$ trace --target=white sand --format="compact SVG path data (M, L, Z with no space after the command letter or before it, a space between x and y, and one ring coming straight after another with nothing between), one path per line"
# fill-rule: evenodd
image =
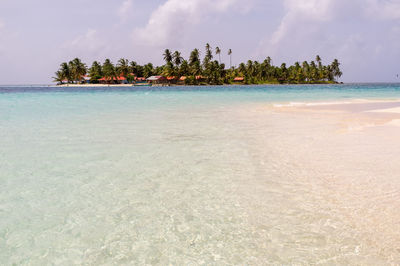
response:
M396 107L395 108L391 108L381 109L367 111L370 112L385 113L400 113L400 107Z

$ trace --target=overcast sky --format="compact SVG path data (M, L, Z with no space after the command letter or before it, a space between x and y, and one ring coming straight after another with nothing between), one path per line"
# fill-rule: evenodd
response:
M321 56L324 63L330 63L335 57L341 62L344 75L341 81L350 82L400 82L396 75L400 73L400 0L67 0L0 0L0 84L44 84L51 83L51 78L61 62L79 57L89 65L94 60L103 60L108 57L114 62L122 57L142 63L162 64L162 53L164 49L180 50L186 58L193 48L203 49L208 41L212 47L219 46L223 51L223 61L228 62L227 51L230 47L233 51L233 63L236 65L249 59L262 61L267 56L271 56L275 65L279 65L284 62L291 64L296 61L313 60L317 54Z

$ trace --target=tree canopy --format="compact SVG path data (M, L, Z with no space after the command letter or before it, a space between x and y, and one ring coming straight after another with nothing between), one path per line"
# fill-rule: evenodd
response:
M97 83L101 80L110 83L119 83L118 77L123 77L131 83L136 77L148 78L153 75L162 75L170 78L171 81L182 80L188 85L207 84L218 85L234 83L238 81L244 84L272 84L277 83L300 84L327 83L335 83L343 74L340 68L340 62L335 58L331 64L324 65L320 56L318 55L311 61L296 62L292 65L288 65L284 62L279 66L274 66L270 57L266 57L262 62L249 60L245 63L240 63L237 67L232 65L232 49L227 49L226 52L229 57L229 64L230 68L226 68L225 64L221 62L222 48L216 47L214 51L218 60L214 60L214 54L211 45L207 43L205 47L204 57L201 61L201 53L199 49L195 48L190 53L188 59L185 59L179 51L171 52L170 49L165 49L163 53L163 59L166 64L156 67L151 63L140 65L137 62L122 58L118 60L115 66L110 59L106 59L102 64L97 61L93 62L89 69L78 57L69 62L63 62L55 73L54 81L60 83L80 83L86 80L90 80L90 83Z

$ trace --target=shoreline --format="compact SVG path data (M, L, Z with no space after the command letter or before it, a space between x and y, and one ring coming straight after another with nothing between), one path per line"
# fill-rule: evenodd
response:
M330 111L350 113L378 114L380 113L393 114L400 114L400 98L398 99L356 99L343 101L339 101L335 100L329 101L299 102L279 103L274 103L272 107L278 110L309 111Z
M391 127L400 128L400 99L375 99L355 99L351 101L347 100L342 102L338 101L327 102L297 103L292 102L288 104L273 104L272 107L275 112L290 113L294 115L299 115L301 114L312 117L317 116L336 118L340 126L339 132L343 133L346 132L362 131L368 129L380 127Z
M300 86L305 85L344 85L348 83L339 82L341 83L335 82L337 83L273 83L251 84L244 84L240 83L236 84L199 84L195 85L191 84L153 84L149 85L123 84L66 84L54 85L56 87L195 87L214 86L218 87L219 86L266 86L271 85L276 86L283 85L281 86L296 85Z

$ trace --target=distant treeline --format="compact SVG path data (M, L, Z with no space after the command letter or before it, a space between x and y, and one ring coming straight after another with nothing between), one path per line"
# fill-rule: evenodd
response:
M190 85L207 84L218 85L235 83L252 84L284 83L299 84L324 83L335 83L342 75L339 62L336 58L330 65L323 65L320 56L316 56L315 61L307 62L297 62L293 65L288 67L284 62L279 66L274 66L270 57L268 57L262 62L248 60L247 63L240 63L238 67L232 66L232 51L230 48L227 53L230 59L230 65L228 69L223 62L221 64L221 49L217 46L214 51L208 43L205 48L205 54L202 61L199 49L194 49L187 60L183 58L179 51L172 52L168 49L165 50L163 56L165 64L161 66L154 67L152 63L144 65L140 65L133 61L121 58L115 66L108 58L102 64L97 61L93 62L89 69L78 57L71 61L62 63L59 70L55 74L54 81L60 83L81 83L85 82L94 83L120 83L123 77L125 82L132 83L139 77L144 78L157 75L166 77L170 77L169 80L180 80L185 84Z

